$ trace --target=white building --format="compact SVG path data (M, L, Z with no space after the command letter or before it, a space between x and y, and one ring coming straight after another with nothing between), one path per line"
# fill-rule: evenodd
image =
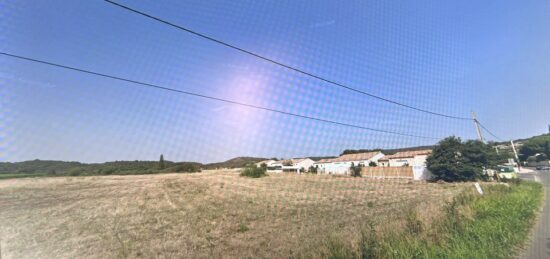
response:
M276 173L287 172L300 173L300 171L307 171L315 162L312 160L308 158L292 158L294 159L290 159L281 161L273 161L272 163L268 164L267 165L267 171L269 172Z
M416 150L418 151L413 151L397 152L396 154L384 156L382 159L379 159L379 166L390 166L394 167L405 166L426 166L426 158L433 152L430 150Z
M266 160L258 162L256 164L257 167L261 167L262 165L263 164L264 164L269 167L271 165L275 163L277 163L277 161L275 160Z
M411 151L399 152L395 154L386 156L379 160L379 166L389 166L394 167L411 166L413 173L413 179L418 180L427 180L432 177L431 172L427 169L426 162L427 158L432 152L432 150L418 150L416 151Z
M283 161L282 171L285 172L290 172L299 173L302 171L306 171L316 162L309 158L294 158L287 160Z
M372 162L377 163L384 155L383 153L377 151L373 152L369 152L343 155L339 157L335 158L327 159L323 159L315 163L314 165L317 169L318 173L339 174L345 174L349 173L349 170L352 165L357 166L368 166Z

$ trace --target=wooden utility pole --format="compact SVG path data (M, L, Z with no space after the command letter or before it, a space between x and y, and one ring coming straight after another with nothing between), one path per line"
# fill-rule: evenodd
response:
M478 135L478 139L482 142L484 142L484 141L480 125L479 126L479 121L477 120L477 116L475 112L472 112L472 118L476 127L477 135Z
M510 141L510 142L518 165L518 170L521 170L521 166L518 154L515 147L513 140Z

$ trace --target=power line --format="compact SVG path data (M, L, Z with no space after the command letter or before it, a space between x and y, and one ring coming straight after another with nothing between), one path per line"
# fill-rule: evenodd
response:
M142 82L134 80L92 71L45 61L3 52L0 52L0 54L10 57L19 59L48 65L98 76L117 80L131 83L143 86L169 91L192 96L213 100L256 109L277 113L290 116L322 122L343 126L378 132L403 136L430 139L440 139L440 138L417 135L385 130L372 128L353 124L346 123L325 119L283 111L245 103L235 101L191 92Z
M245 49L236 46L192 30L170 22L154 16L132 8L109 0L105 0L106 2L124 9L146 17L170 26L187 32L222 45L252 56L302 74L322 81L334 85L380 100L417 111L448 118L463 120L471 120L471 118L455 116L431 111L398 102L360 90L332 80L305 71L282 63Z
M502 141L504 140L500 138L494 134L488 129L480 122L479 121L478 119L477 121L478 123L482 128L483 129L492 136L496 139Z

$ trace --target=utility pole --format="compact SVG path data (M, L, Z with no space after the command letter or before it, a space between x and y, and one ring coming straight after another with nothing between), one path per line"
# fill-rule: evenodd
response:
M521 166L518 154L517 153L513 140L510 140L511 146L513 150L518 166L518 170L521 170Z
M477 121L477 116L475 112L472 112L472 118L476 127L476 129L478 137L481 142L485 142L484 141L481 130L479 123L478 119Z

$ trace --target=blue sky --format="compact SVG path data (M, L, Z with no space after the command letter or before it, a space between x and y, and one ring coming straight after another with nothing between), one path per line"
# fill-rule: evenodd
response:
M550 25L550 4L546 1L373 1L183 1L121 1L122 3L278 61L383 97L421 108L459 116L469 116L471 111L476 111L480 120L503 139L524 137L545 132L550 118ZM433 140L374 132L311 121L157 90L0 56L0 161L20 161L34 158L91 162L118 160L156 160L162 152L167 160L210 162L241 156L288 157L335 155L349 148L389 148L433 144ZM455 135L468 139L476 137L473 123L438 117L399 107L327 84L145 18L100 1L8 1L0 2L0 51L7 52L179 89L330 120L411 134L439 137Z

